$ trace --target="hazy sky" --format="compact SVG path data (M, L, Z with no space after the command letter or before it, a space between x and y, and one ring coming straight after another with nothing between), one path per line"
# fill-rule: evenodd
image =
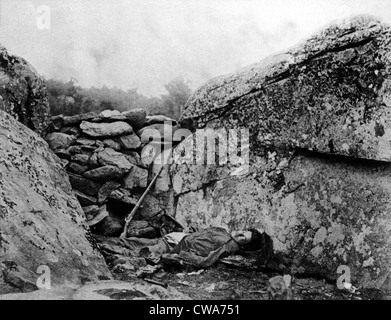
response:
M83 86L114 86L124 89L137 87L144 95L157 95L164 92L163 84L180 75L191 81L191 87L196 88L212 77L231 72L239 68L258 61L268 55L288 48L331 21L354 14L364 13L376 15L391 23L391 0L191 0L5 0L0 0L0 42L12 53L22 56L31 62L43 76L69 81L72 76ZM37 8L43 4L50 8L50 30L37 29Z

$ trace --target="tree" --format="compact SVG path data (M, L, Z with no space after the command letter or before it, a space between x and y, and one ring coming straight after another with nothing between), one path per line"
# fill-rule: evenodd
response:
M165 89L168 91L168 95L161 95L162 102L162 106L159 112L174 119L179 119L183 108L191 95L192 91L189 85L189 82L185 80L182 76L181 76L174 79L168 83L164 85Z
M150 114L162 114L175 119L179 118L182 110L191 93L191 90L187 82L182 77L178 77L168 83L164 86L169 94L158 97L147 97L137 92L136 88L130 89L126 91L116 88L108 88L106 85L101 88L92 87L87 89L81 87L77 85L77 81L74 79L66 83L59 80L46 80L48 90L51 115L72 115L90 112L91 111L98 113L107 109L125 111L137 108L143 108Z

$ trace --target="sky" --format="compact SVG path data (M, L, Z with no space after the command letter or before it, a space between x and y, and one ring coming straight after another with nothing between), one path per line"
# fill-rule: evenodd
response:
M125 90L135 88L147 97L165 93L163 85L180 75L189 80L192 89L196 89L211 78L229 73L256 62L269 55L285 50L299 42L334 20L357 14L372 14L391 24L391 0L201 0L0 0L0 43L8 49L10 53L24 57L45 77L67 81L74 77L82 87L117 87Z

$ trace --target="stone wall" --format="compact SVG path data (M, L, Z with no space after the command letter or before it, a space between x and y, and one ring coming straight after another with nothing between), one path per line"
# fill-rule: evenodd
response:
M117 111L107 110L99 114L91 113L72 116L56 116L51 119L50 133L45 137L52 149L60 159L69 176L70 182L85 213L88 225L95 234L111 237L116 237L120 235L124 227L124 219L132 210L154 176L158 173L159 165L153 163L161 152L171 152L171 147L179 142L173 141L173 136L178 128L175 120L162 116L147 116L145 110L137 109L121 113ZM168 167L166 166L135 216L127 231L127 237L134 237L154 238L160 236L162 232L169 232L175 227L170 218L172 197L166 195L166 191L170 189L170 182L168 178Z

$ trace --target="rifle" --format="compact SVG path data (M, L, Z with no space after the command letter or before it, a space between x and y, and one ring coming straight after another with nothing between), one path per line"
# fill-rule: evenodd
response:
M153 179L146 190L144 192L140 199L138 201L136 205L131 212L125 219L125 224L124 229L120 236L121 239L126 238L127 230L129 225L133 218L133 217L138 209L141 205L147 195L151 189L153 185L156 181L164 167L163 165L162 165L159 171Z

